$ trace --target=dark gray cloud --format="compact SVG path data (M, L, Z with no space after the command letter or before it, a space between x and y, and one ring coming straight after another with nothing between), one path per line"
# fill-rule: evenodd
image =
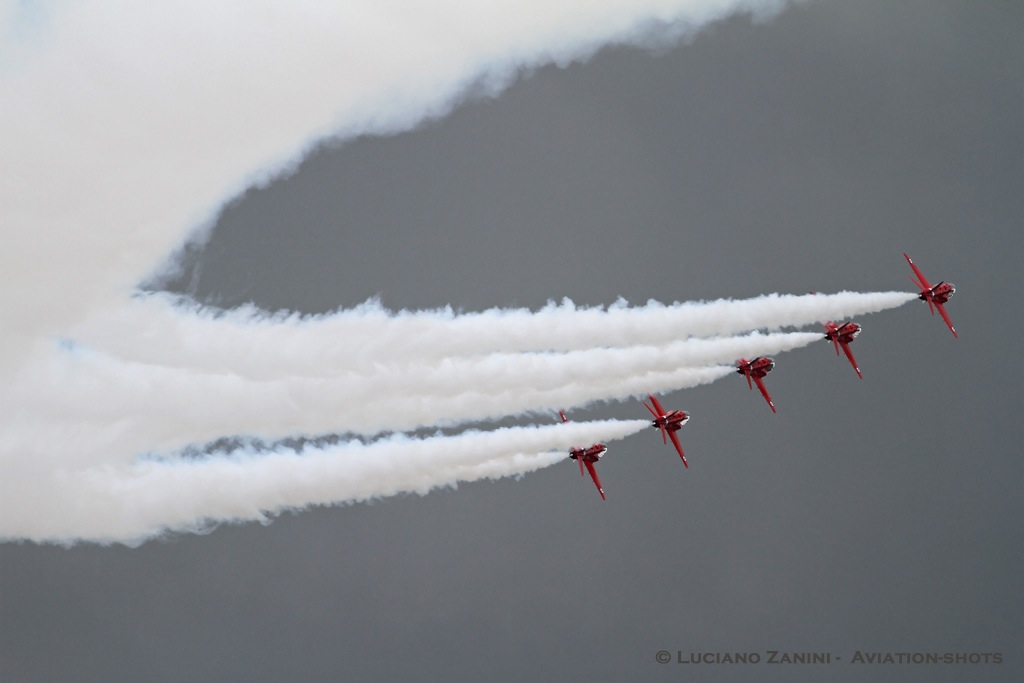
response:
M905 249L932 279L950 278L960 288L949 309L962 337L956 341L922 303L866 318L855 347L863 381L825 344L782 356L768 383L780 412L774 416L738 377L664 398L695 415L681 435L692 466L686 471L652 431L617 444L600 466L609 501L603 503L569 462L523 478L281 517L269 526L245 525L124 548L0 546L0 677L4 680L272 680L625 678L790 680L801 676L914 680L1013 680L1022 669L1020 375L1014 363L1022 310L1012 284L1019 267L1024 162L1022 8L1011 3L819 3L796 6L765 25L730 19L671 51L607 50L585 65L540 69L496 99L468 104L442 120L391 138L367 138L317 152L292 175L227 206L206 246L167 287L228 308L248 300L266 308L321 312L379 296L390 308L532 306L567 295L579 303L741 297L771 291L908 289ZM830 651L845 661L826 668L658 665L659 651ZM1002 666L855 666L844 662L856 651L1003 652ZM642 416L639 403L595 407L594 415Z

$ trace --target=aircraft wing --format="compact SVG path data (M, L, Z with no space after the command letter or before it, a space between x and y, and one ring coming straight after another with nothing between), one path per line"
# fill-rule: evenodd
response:
M923 274L913 262L906 252L904 252L904 256L919 280L918 284L920 285L922 290L926 290L931 289L931 285Z
M677 431L670 431L669 434L673 444L681 458L684 466L688 468L688 464L683 452L680 442L677 435Z
M771 408L774 414L777 411L763 382L761 377L757 377L753 377L753 381L757 384L758 388Z
M862 378L862 375L856 362L848 343L842 343L841 346L843 351L859 377Z
M603 500L605 500L605 492L604 492L593 464L589 460L585 462L586 467L598 490Z
M953 334L955 338L959 338L958 337L957 333L945 309L944 304L939 303L935 303L935 306L938 310L941 316Z
M649 394L649 397L657 411L657 416L662 416L667 415L665 411L658 400L653 394Z
M658 408L658 412L644 401L643 404L655 418L654 424L659 427L660 430L663 437L663 443L667 443L665 425L661 418L665 415L664 411L653 395L649 395L649 396Z

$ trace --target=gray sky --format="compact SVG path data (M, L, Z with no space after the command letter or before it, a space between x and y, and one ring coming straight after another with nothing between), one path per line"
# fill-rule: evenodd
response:
M775 416L739 377L662 398L694 415L680 435L691 463L687 471L652 430L615 444L598 467L609 499L603 503L570 461L524 477L360 505L287 514L267 526L248 524L127 547L0 545L0 679L15 681L238 680L557 679L785 680L809 676L851 680L1012 680L1024 673L1021 561L1021 373L1014 362L1022 310L1010 281L1020 268L1024 169L1023 8L1011 3L904 2L817 2L792 8L767 24L728 19L673 50L605 49L585 65L540 68L497 98L472 102L414 132L319 150L291 175L226 206L206 246L167 287L226 308L250 301L265 308L321 313L379 296L388 308L534 306L566 296L581 304L751 296L766 292L906 289L906 250L932 281L949 278L959 289L948 309L961 336L957 341L920 301L860 320L866 329L853 347L865 376L861 381L826 343L781 356L767 383L780 412ZM657 664L656 651L767 651L827 651L843 660L825 667ZM856 652L1002 652L999 666L856 666L846 662ZM640 404L597 405L575 417L644 417Z

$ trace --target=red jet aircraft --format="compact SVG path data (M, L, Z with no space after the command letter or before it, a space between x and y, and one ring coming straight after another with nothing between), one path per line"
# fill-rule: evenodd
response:
M838 356L840 346L859 377L862 378L861 372L849 347L854 338L859 335L862 329L861 326L853 322L838 324L832 320L824 324L826 331L824 339L833 342Z
M690 418L686 411L676 410L666 413L656 397L649 393L649 398L653 404L653 408L645 402L643 403L655 418L652 422L652 426L660 429L663 437L663 442L667 444L666 436L671 439L674 446L681 458L684 466L689 467L676 433Z
M747 376L748 386L752 389L751 381L757 384L757 386L774 413L776 409L761 379L774 369L775 363L773 359L769 357L758 357L752 360L742 358L737 361L737 373Z
M569 458L577 460L580 466L581 477L583 474L583 468L586 467L598 490L603 500L605 500L605 494L593 464L598 461L608 449L606 445L602 443L596 443L588 447L574 447L569 450ZM569 421L563 412L559 410L559 414L564 424Z
M905 251L904 255L918 279L911 278L912 282L921 289L919 298L927 302L933 316L936 308L951 331L954 337L958 338L957 333L945 309L944 305L955 292L955 287L952 283L940 282L933 286L927 280Z

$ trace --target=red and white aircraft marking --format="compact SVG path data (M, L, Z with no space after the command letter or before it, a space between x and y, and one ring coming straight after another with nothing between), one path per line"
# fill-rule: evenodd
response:
M603 455L608 450L606 445L602 443L596 443L588 447L574 447L569 450L569 459L575 459L579 463L581 476L585 466L596 486L603 500L605 500L605 494L595 469L594 465ZM558 411L563 423L569 422L563 411Z
M919 298L927 302L933 316L936 308L956 339L959 337L945 309L944 305L956 291L954 285L943 281L933 286L927 280L905 251L904 256L917 277L916 281L912 276L911 280L920 290Z
M737 373L747 376L748 386L752 389L751 381L755 382L774 414L776 409L762 380L766 375L774 369L775 363L773 359L769 357L758 357L752 360L742 358L737 361Z
M853 322L848 322L840 324L833 321L829 321L823 324L826 330L824 339L833 342L838 356L840 346L859 377L862 378L862 374L848 345L859 335L862 330L861 326Z
M689 414L680 410L675 410L666 413L656 397L649 393L649 398L653 404L653 408L644 401L644 404L654 417L652 426L660 429L663 437L663 442L667 444L667 438L670 438L684 465L688 469L688 464L676 433L690 418Z

